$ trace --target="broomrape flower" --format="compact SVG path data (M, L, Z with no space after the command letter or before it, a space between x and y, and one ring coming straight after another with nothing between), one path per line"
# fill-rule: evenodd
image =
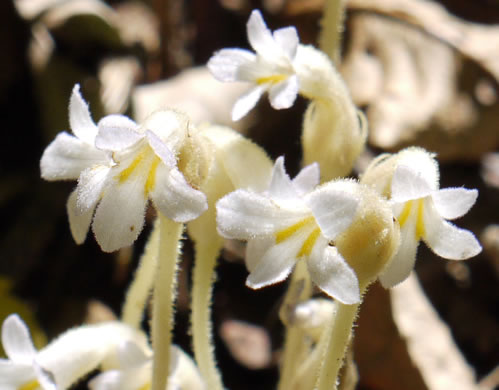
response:
M100 120L97 125L92 121L88 107L79 92L77 84L73 90L69 106L70 126L74 136L62 131L45 151L40 162L42 177L47 180L59 180L78 179L78 186L70 196L67 206L71 230L76 243L84 241L91 223L96 239L104 251L110 252L133 243L142 230L146 205L149 198L160 213L177 222L186 222L199 216L207 207L205 195L191 187L177 167L177 156L188 134L188 120L182 115L172 110L156 111L140 126L123 115L109 115Z
M103 372L90 381L89 386L90 390L141 390L150 389L152 376L152 351L148 348L139 347L135 342L124 342L118 348L119 367ZM192 360L179 347L172 345L170 352L171 353L170 362L168 388L172 390L200 390L204 389L204 385L197 369Z
M272 33L267 27L259 10L254 10L251 14L247 24L247 32L249 43L256 53L246 50L237 48L223 49L217 52L209 61L207 65L214 77L223 82L243 81L252 83L256 85L237 100L233 108L232 118L235 122L245 116L256 104L264 92L268 91L271 105L276 109L283 109L291 107L295 100L299 89L299 82L293 66L299 43L298 33L294 27L279 28Z
M313 282L327 294L346 304L356 303L360 301L358 281L355 274L335 247L328 244L351 224L359 201L355 189L357 184L352 181L336 181L314 189L319 182L319 169L317 163L304 168L292 181L284 170L284 160L281 156L275 163L268 191L261 193L240 189L229 194L217 202L217 223L219 232L227 238L247 240L246 265L250 272L246 282L249 287L256 289L282 281L289 275L297 261L306 261Z
M481 252L481 246L471 231L459 228L446 220L453 220L466 214L476 201L478 194L477 189L453 188L439 189L439 178L438 165L433 154L419 148L409 148L390 158L384 156L379 165L373 168L373 173L377 169L386 178L378 180L384 188L389 182L384 171L385 167L394 171L391 179L390 194L393 210L401 229L401 244L397 253L380 278L382 284L386 287L394 286L407 278L414 267L419 242L423 240L434 253L444 258L452 260L461 260L470 258ZM375 175L371 175L367 180L372 180Z
M29 331L23 321L16 315L10 315L4 322L2 326L2 344L8 359L0 359L0 388L4 390L33 390L37 389L50 390L57 390L52 374L41 366L39 360L39 355L32 343Z

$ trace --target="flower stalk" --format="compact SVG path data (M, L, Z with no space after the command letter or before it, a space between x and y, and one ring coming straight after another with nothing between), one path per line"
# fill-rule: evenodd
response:
M156 270L159 247L160 224L158 219L157 219L151 232L143 254L139 260L139 264L135 273L134 278L127 292L122 312L122 321L127 324L136 329L140 329L141 323L143 318L143 314L146 303L154 283L154 274Z
M154 354L153 365L153 369L152 390L163 390L166 388L170 364L170 350L172 338L174 308L174 304L176 296L176 283L177 265L180 253L180 242L184 227L183 223L178 223L163 216L164 215L158 214L160 235L157 268L154 288L153 305L152 332L152 338Z
M192 335L194 354L199 370L205 382L208 389L217 390L222 390L223 386L220 374L216 366L216 360L214 354L214 347L212 337L211 309L213 284L215 280L215 268L219 254L223 246L223 241L218 236L213 239L201 239L195 241L195 263L193 273L192 302Z
M342 35L344 30L345 4L345 0L326 0L324 3L323 17L321 21L321 27L322 27L318 42L321 50L328 55L335 64L339 64L340 58L340 50Z

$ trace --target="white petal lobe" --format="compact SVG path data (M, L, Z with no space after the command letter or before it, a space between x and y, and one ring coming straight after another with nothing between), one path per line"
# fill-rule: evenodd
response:
M274 31L273 36L277 44L282 48L285 55L291 59L295 57L299 42L299 39L296 28L292 27L286 27Z
M28 328L17 314L11 314L4 322L2 328L2 345L8 357L15 363L22 363L30 365L36 354L36 351L31 340Z
M360 291L358 281L354 271L350 267L339 253L335 247L316 245L317 250L314 250L307 263L311 279L320 289L330 296L345 304L354 304L360 302Z
M136 131L137 125L131 120L129 118L122 115L109 115L101 120L98 125L98 133L95 140L95 146L100 149L107 150L118 151L131 146L140 140L144 136Z
M271 105L275 109L286 109L291 107L295 101L299 90L299 84L297 75L292 75L285 80L277 84L272 86L269 91L269 97Z
M232 120L237 121L244 117L256 104L265 91L267 87L266 85L260 85L251 89L246 93L240 97L239 97L234 106L232 112Z
M463 188L445 188L447 189L442 189L432 194L434 205L439 214L445 219L452 220L460 217L466 214L475 203L478 196L478 191L475 189L471 190Z
M304 195L312 191L320 182L320 169L318 163L313 163L303 168L298 174L292 181L296 191L301 195Z
M405 202L409 200L417 199L425 197L431 194L433 190L430 183L427 178L423 177L421 173L416 168L406 165L401 164L396 169L392 179L391 198L394 202Z
M80 86L76 83L71 95L69 107L69 119L72 132L81 140L86 143L93 145L97 132L97 127L91 118L87 103L83 99L80 93Z
M82 213L80 208L77 205L78 191L74 190L71 194L68 200L67 205L67 209L69 220L70 230L72 234L73 238L77 244L82 244L85 240L94 214L95 206Z
M256 56L252 53L246 50L240 49L223 49L217 52L216 52L214 56L210 58L207 65L210 71L217 80L224 82L231 82L241 80L239 76L239 68L244 65L247 65L254 61Z

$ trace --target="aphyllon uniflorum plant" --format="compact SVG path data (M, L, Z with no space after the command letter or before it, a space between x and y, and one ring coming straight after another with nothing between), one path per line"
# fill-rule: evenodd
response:
M102 250L109 253L133 244L143 229L149 202L158 215L124 302L121 321L72 328L37 352L33 346L26 324L14 313L2 325L2 344L8 358L0 360L0 388L6 390L67 389L98 368L99 373L89 381L90 390L224 389L223 380L215 359L211 319L211 301L216 266L225 238L246 241L245 263L249 273L245 285L256 290L290 279L280 315L286 330L278 389L336 389L359 306L371 283L379 279L387 289L405 280L413 269L419 242L424 241L437 255L450 260L464 260L478 254L482 248L472 233L447 222L465 214L474 205L479 192L462 188L439 189L439 171L436 156L420 148L411 148L375 159L358 181L346 178L365 145L368 125L353 103L346 86L334 65L339 59L339 46L343 9L340 2L326 2L320 49L300 44L296 28L290 27L269 31L259 10L252 11L247 24L247 36L253 51L236 48L218 50L207 64L215 78L223 82L242 81L251 84L250 90L236 101L232 112L233 121L243 118L266 92L274 109L291 108L299 94L310 101L303 120L302 142L304 167L293 179L286 173L284 155L272 161L262 148L230 128L216 125L193 126L187 114L170 109L153 112L141 125L122 115L108 115L95 124L77 84L68 102L71 133L61 132L42 154L40 175L47 180L78 180L67 202L70 229L76 243L83 244L90 228ZM172 342L177 267L184 233L194 242L195 254L191 298L193 359ZM153 305L150 336L140 328L150 294ZM322 292L322 298L311 298L314 285Z

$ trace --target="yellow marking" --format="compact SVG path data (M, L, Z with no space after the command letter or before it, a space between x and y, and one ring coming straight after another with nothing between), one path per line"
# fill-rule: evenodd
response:
M419 201L418 199L417 211L417 215L416 230L415 235L416 233L416 240L418 240L423 237L425 236L424 216L423 212L424 208L424 199L420 199Z
M158 156L154 156L154 158L151 164L151 166L145 183L144 190L146 196L154 189L156 181L156 173L157 167L160 162L160 158Z
M287 79L289 77L285 75L274 75L272 76L262 77L257 79L256 82L259 85L270 83L272 84L276 84Z
M34 390L40 387L39 381L35 379L25 384L18 388L18 390Z
M289 238L300 229L304 227L309 224L314 222L314 217L310 216L296 223L295 224L276 233L276 244L278 244L288 239Z
M413 201L412 200L408 200L410 201L407 201L403 209L398 218L398 220L400 227L403 227L407 221L409 217L411 210Z
M119 173L117 177L118 177L120 183L122 183L126 181L142 161L144 158L144 152L141 152L132 162L128 167Z
M146 383L146 384L139 388L139 390L150 390L151 388L151 383Z
M297 257L308 256L311 254L314 245L318 238L320 234L320 228L316 227L312 232L305 241L302 246L297 256Z

